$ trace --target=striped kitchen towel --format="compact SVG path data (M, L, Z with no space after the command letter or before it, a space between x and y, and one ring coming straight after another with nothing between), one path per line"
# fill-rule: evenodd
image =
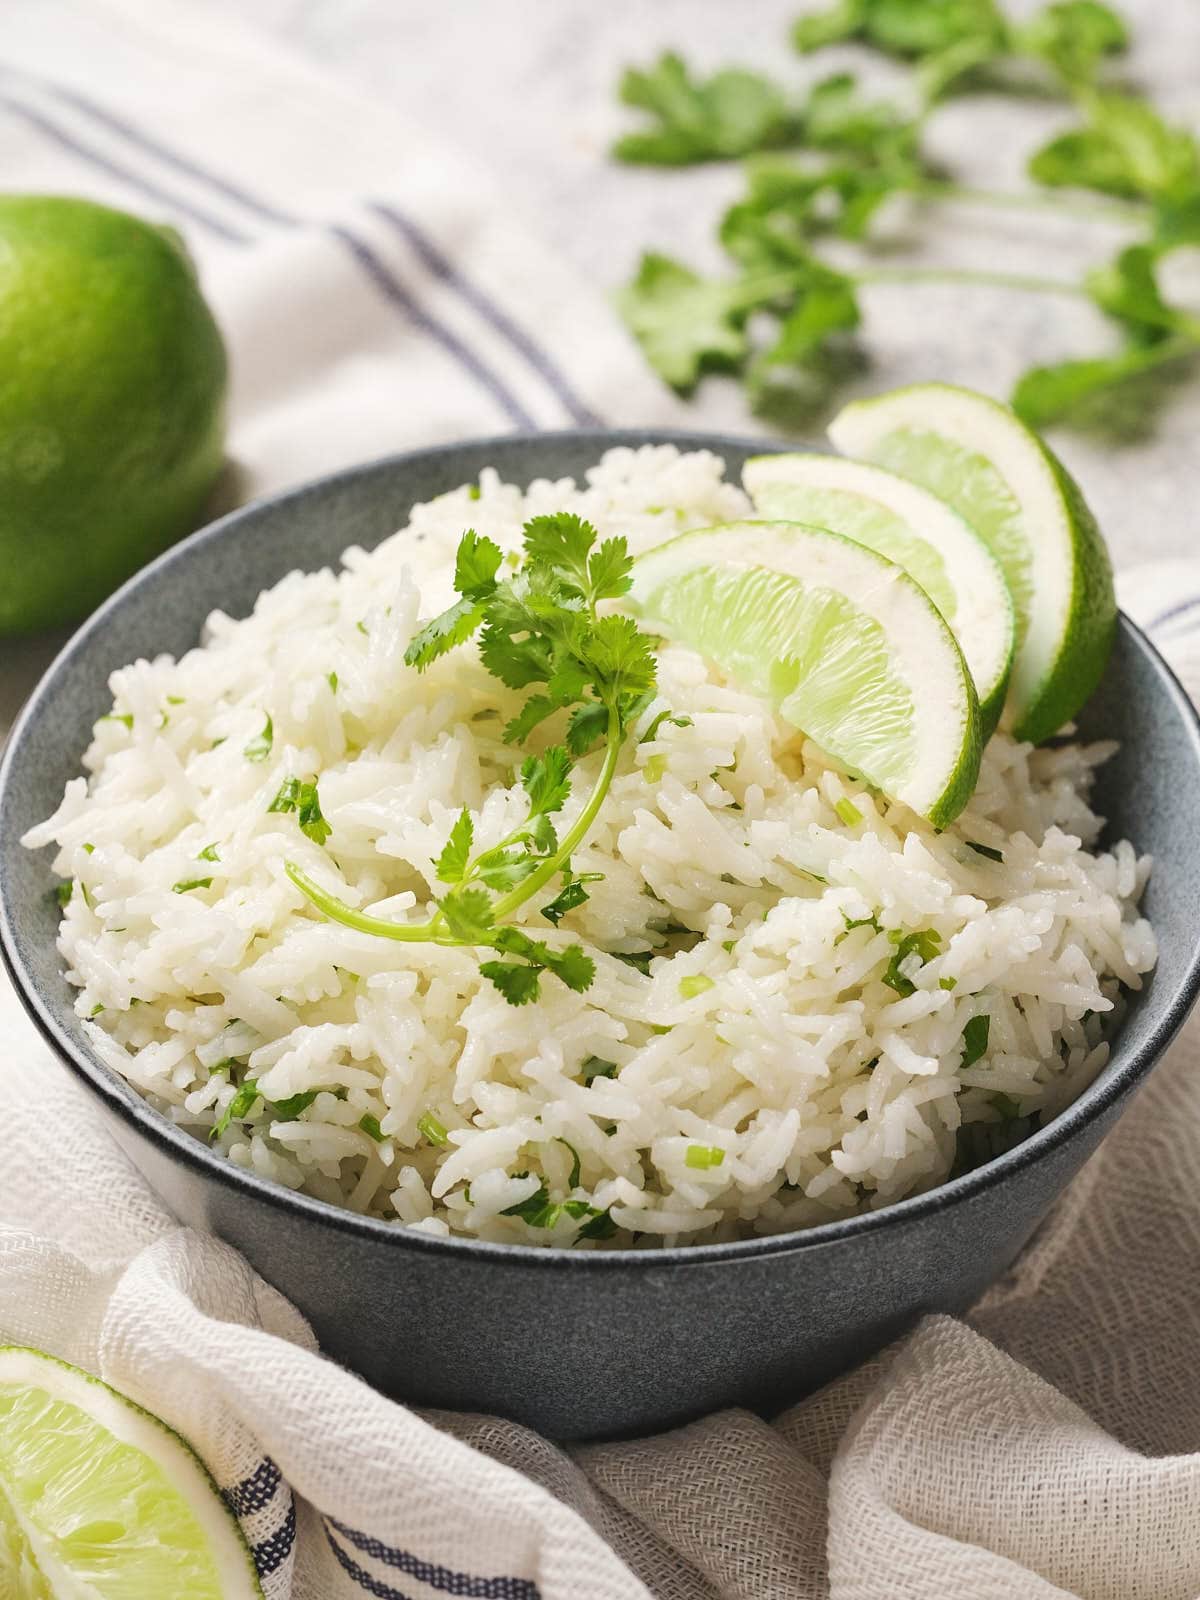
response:
M370 456L447 439L511 431L676 420L682 409L647 370L603 298L514 221L488 176L428 140L421 129L209 13L171 0L7 0L0 45L0 185L2 189L77 193L173 222L186 236L234 357L231 450L239 475L233 490L239 500Z

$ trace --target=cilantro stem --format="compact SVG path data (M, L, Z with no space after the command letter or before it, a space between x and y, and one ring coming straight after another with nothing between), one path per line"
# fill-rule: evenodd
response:
M315 906L331 919L355 930L403 942L430 942L452 945L462 942L440 931L441 912L427 922L416 924L395 923L358 911L325 891L302 871L294 862L286 861L285 869L290 879Z
M856 283L866 285L881 283L945 283L1009 289L1026 292L1061 295L1085 300L1090 298L1081 284L1033 275L981 269L929 266L864 267L851 275Z
M588 833L599 811L613 779L623 740L623 732L620 715L616 707L611 704L608 709L607 746L602 767L587 801L577 820L561 841L556 852L541 863L537 869L494 905L493 914L496 921L502 921L518 906L541 888L559 871Z
M1136 226L1144 224L1151 209L1142 202L1112 198L1104 199L1064 194L1057 190L1051 192L994 190L947 181L925 180L915 185L913 191L921 199L983 205L997 209L1049 211L1077 218Z

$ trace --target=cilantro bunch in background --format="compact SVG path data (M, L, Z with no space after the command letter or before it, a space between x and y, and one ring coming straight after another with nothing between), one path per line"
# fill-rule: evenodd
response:
M1149 101L1116 86L1113 64L1130 43L1125 21L1101 0L1053 0L1025 22L1011 21L994 0L837 0L827 9L802 16L793 27L792 43L805 56L849 42L886 54L912 70L905 103L867 97L849 72L827 75L798 98L761 74L731 67L700 79L674 53L623 76L620 97L645 115L645 125L618 140L613 153L622 161L670 167L745 158L745 190L717 222L717 236L732 265L726 277L707 278L661 252L645 254L635 279L619 293L619 307L653 367L677 390L687 394L707 371L737 373L759 411L816 409L851 367L861 364L859 289L873 282L952 280L1082 297L1100 307L1121 334L1116 348L1026 372L1011 397L1016 410L1034 426L1081 420L1093 404L1154 369L1192 357L1200 348L1200 316L1165 296L1158 273L1162 259L1179 246L1200 243L1200 145L1192 132L1169 125ZM881 205L903 195L919 208L955 199L1110 218L1130 228L1130 240L1112 261L1076 280L1013 273L896 265L875 251L872 230ZM1052 94L1075 106L1079 122L1034 152L1026 167L1033 186L1023 193L996 193L964 186L932 163L922 149L925 126L946 97L980 85L1006 92ZM837 265L822 250L829 240L842 241ZM846 244L860 259L846 267Z

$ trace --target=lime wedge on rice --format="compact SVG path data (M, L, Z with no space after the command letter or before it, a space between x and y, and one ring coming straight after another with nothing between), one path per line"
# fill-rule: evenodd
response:
M1005 715L1017 737L1036 743L1048 737L1074 717L1098 683L1109 655L1116 619L1111 570L1103 540L1076 484L1050 450L1006 407L970 391L948 385L932 384L909 387L847 406L831 425L830 436L840 451L884 466L917 482L952 505L985 540L1004 572L1016 611L1016 651Z
M700 652L740 685L762 696L838 762L938 826L944 826L965 806L978 777L981 743L978 701L969 672L950 628L926 594L895 562L838 534L794 523L745 521L686 533L644 554L634 563L631 603L659 632Z
M974 529L943 500L906 479L877 467L813 453L753 457L743 468L743 484L761 515L816 525L864 544L902 566L931 598L953 630L972 675L979 699L983 738L994 732L1003 708L1012 663L1015 629L1013 606L1000 567Z
M97 1379L35 1350L0 1346L0 1595L18 1600L236 1600L262 1595L250 1550L206 1469L184 1441L157 1419Z

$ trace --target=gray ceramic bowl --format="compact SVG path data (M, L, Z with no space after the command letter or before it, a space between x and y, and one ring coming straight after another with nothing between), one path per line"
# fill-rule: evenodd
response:
M84 625L45 675L12 734L0 774L0 942L20 995L52 1047L92 1094L114 1136L181 1220L226 1238L310 1318L325 1351L395 1396L421 1405L502 1413L560 1437L595 1437L663 1427L730 1403L775 1409L883 1346L927 1310L961 1310L1009 1265L1178 1030L1200 986L1200 727L1186 696L1142 634L1123 620L1107 676L1082 718L1083 733L1122 742L1099 782L1099 804L1116 836L1127 834L1157 858L1145 903L1162 946L1149 986L1133 1000L1107 1069L1068 1111L1011 1152L937 1190L869 1215L786 1236L692 1248L576 1253L425 1237L337 1210L235 1168L158 1115L92 1055L78 1026L54 946L57 919L48 854L20 848L20 833L53 810L108 699L107 675L134 657L188 649L213 607L239 614L288 570L330 563L349 542L372 546L405 522L412 504L470 479L491 462L511 481L579 474L609 445L661 442L660 435L576 433L490 440L401 456L351 470L233 514L177 546L134 578ZM760 443L699 436L676 442L713 447L735 472Z

